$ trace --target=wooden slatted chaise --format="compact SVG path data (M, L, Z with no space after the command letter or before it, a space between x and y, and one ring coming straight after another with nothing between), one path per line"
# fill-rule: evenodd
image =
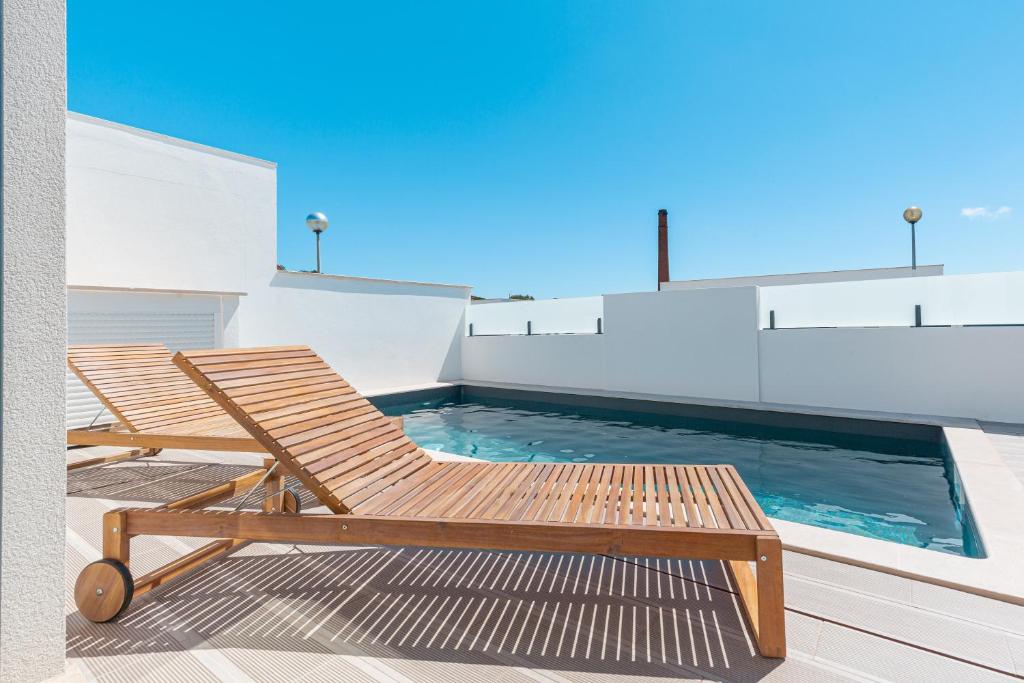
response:
M200 494L153 509L119 509L104 515L104 559L88 566L79 577L75 593L80 612L96 622L114 619L136 596L248 541L391 545L692 558L725 561L762 655L785 657L782 556L780 539L733 466L441 462L431 458L306 346L178 352L173 361L272 455L265 468ZM129 570L129 538L141 535L209 537L217 541L133 582ZM334 514L292 514L281 511L280 480L284 473L298 478ZM267 486L264 512L231 512L203 509L262 482Z
M68 345L67 362L71 370L119 422L110 429L67 429L67 444L81 446L122 446L131 450L120 454L79 461L68 466L68 470L156 455L164 448L217 451L266 453L266 449L177 367L172 363L172 355L164 344L137 344Z
M103 345L68 345L67 366L120 422L111 429L72 429L67 431L68 445L121 446L132 450L122 454L78 462L70 465L69 469L124 460L146 455L156 455L163 448L266 453L265 449L173 364L171 352L162 344L107 344Z

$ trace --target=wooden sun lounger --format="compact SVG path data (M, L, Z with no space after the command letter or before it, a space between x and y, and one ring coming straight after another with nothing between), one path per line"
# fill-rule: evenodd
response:
M74 590L80 611L93 622L114 619L136 596L248 541L312 543L404 545L522 551L563 552L724 560L762 655L774 657L786 656L781 543L778 536L733 466L440 462L432 459L306 346L180 352L173 361L271 454L261 469L200 494L153 509L118 509L104 515L104 559L85 567ZM217 541L134 581L129 572L129 538L141 535L211 537ZM334 514L292 514L282 511L281 480L286 473L299 479ZM205 508L261 484L267 486L262 512L210 511Z
M120 454L80 461L68 466L68 470L155 455L163 448L221 451L266 453L266 449L175 365L170 352L164 344L108 344L104 345L69 345L67 351L67 362L70 369L120 422L111 429L67 429L68 445L122 446L131 450Z

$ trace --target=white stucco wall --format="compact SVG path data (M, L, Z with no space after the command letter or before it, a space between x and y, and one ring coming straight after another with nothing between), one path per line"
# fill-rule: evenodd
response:
M461 375L461 345L465 311L470 292L467 287L284 272L276 272L266 287L254 287L241 304L241 342L243 346L308 344L358 389L366 391L460 379Z
M2 427L0 431L0 678L4 681L38 681L64 672L64 499L65 495L64 370L65 295L64 291L65 221L64 185L65 111L65 9L62 0L1 0L2 32L2 213L2 335L0 339L2 403Z
M662 291L745 286L771 286L872 280L920 277L942 275L945 267L940 265L922 265L915 269L908 267L879 268L764 275L688 280L669 281L661 284Z
M67 116L67 175L68 281L71 285L242 292L249 286L250 276L256 269L273 269L276 250L276 166L272 163L69 112Z
M798 409L812 407L1024 422L1024 326L915 328L897 327L758 331L758 298L776 290L797 290L803 299L825 311L839 304L831 290L870 291L879 295L863 298L877 317L885 314L887 306L898 308L903 290L931 294L931 310L968 319L1001 311L1004 316L1024 299L1024 282L1018 282L1019 274L996 274L832 285L828 284L773 288L720 288L606 296L604 303L605 335L482 336L463 339L463 373L466 381L711 401ZM570 300L562 301L571 316Z
M467 325L474 324L474 335L517 334L526 334L528 320L532 325L532 334L595 333L597 329L597 319L603 316L604 298L600 296L530 301L519 301L473 304L467 311Z
M776 328L808 327L910 326L915 324L915 305L922 305L922 325L961 325L1024 324L1024 272L1008 272L924 277L898 279L771 287L762 287L760 294L760 324L762 328L769 327L769 311L774 310Z
M584 335L522 335L465 337L462 341L462 375L464 380L554 388L568 388L603 391L608 390L607 379L604 371L607 335L588 334Z
M992 421L1024 422L1024 327L946 328L863 328L760 331L762 399L769 402L863 410L979 418Z
M609 338L606 359L608 384L613 390L734 400L757 400L756 287L612 295L605 296L606 332Z
M743 401L757 401L756 288L745 288L610 295L604 297L605 333L601 335L476 336L463 339L462 368L465 379L475 381L633 393Z

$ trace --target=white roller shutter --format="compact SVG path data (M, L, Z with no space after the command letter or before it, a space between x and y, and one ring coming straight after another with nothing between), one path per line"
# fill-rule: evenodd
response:
M112 313L78 312L71 310L69 314L68 344L133 343L164 343L174 352L180 349L211 348L216 347L216 316L212 313L174 313L142 312ZM67 375L67 393L66 410L67 428L85 427L92 423L101 424L113 422L114 418L103 407L99 400L69 371Z

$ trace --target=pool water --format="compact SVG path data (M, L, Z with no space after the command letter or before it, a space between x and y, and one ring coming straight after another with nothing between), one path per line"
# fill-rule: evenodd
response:
M772 517L943 552L974 557L982 556L950 459L938 441L816 430L602 408L561 405L507 397L472 396L450 393L403 402L394 396L380 403L388 415L405 415L405 432L423 448L497 461L624 463L734 464L766 513Z

